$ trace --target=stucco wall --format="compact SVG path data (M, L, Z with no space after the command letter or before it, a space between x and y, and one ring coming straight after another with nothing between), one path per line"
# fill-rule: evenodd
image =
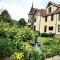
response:
M47 15L49 12L49 7L51 7L51 13L57 9L58 8L52 5L51 4L48 8L47 6Z
M34 26L36 26L36 31L39 31L40 20L40 16L36 16L38 17L34 17L36 18L36 22L34 22Z
M45 17L40 16L40 12L36 11L34 17L35 19L36 17L36 22L34 22L34 25L36 28L35 27L36 31L41 31L39 32L44 33L44 26L48 26L47 27L46 33L52 32L53 33L60 34L60 32L58 32L58 25L60 25L59 16L59 14L54 14L54 17L52 22L51 20L51 16L47 16L47 22L45 22ZM47 13L49 13L48 10L50 6L52 10L51 9L51 13L57 9L57 7L52 5L51 5L49 6L48 6L46 10L47 10ZM52 27L53 25L53 30L49 30L49 27ZM33 16L28 16L29 19L33 18L31 17Z
M46 25L47 26L47 30L46 33L52 32L53 33L60 34L60 32L58 32L58 25L60 25L60 21L58 19L58 15L60 14L55 14L52 22L51 20L51 16L48 16L47 18L47 22L45 22L45 17L39 16L36 17L36 22L34 22L34 26L36 26L36 31L40 31L42 34L44 31L44 26ZM49 26L50 27L53 26L53 30L49 30Z

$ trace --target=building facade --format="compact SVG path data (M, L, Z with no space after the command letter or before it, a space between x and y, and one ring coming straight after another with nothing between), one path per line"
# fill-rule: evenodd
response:
M51 33L60 34L60 4L56 4L52 2L49 2L46 8L47 9L41 9L33 8L33 4L30 11L28 15L28 22L29 28L30 26L33 30L38 31L41 33Z

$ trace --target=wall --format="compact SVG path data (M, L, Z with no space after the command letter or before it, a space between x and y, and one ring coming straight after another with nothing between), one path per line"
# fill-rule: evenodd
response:
M60 34L60 32L58 32L58 25L60 25L60 22L58 16L59 18L59 14L57 14L56 17L57 18L56 25L56 34Z
M38 17L34 17L36 18L36 22L34 22L34 26L36 26L36 31L39 31L40 20L40 16L36 16Z
M51 6L47 7L47 15L49 12L49 7L51 7L51 13L55 11L55 10L58 8L52 5L49 5Z

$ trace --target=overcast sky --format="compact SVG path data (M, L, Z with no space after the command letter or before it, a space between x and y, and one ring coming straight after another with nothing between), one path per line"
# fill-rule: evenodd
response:
M7 9L13 19L18 20L21 18L25 18L27 22L28 18L28 13L32 5L32 1L33 3L35 8L41 8L39 9L44 8L47 6L47 5L49 1L51 1L58 4L59 2L60 4L60 0L33 0L35 1L31 0L0 0L0 10L5 9Z

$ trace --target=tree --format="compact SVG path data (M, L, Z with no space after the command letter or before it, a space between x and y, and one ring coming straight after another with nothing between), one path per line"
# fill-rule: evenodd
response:
M6 19L11 19L11 17L7 10L3 10L1 14L1 16L2 16Z
M26 22L24 18L21 18L18 22L19 27L20 26L23 26L23 28L26 24Z
M12 20L10 15L7 10L3 10L1 13L0 18L0 20L4 20L2 21L6 22L12 23Z

